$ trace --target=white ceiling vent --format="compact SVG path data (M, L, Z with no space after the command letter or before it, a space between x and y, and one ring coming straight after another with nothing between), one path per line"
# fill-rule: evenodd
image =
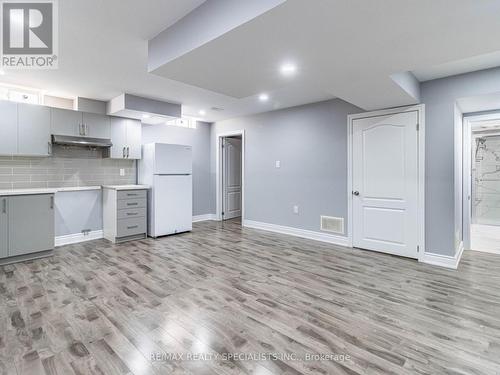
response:
M321 230L324 231L336 233L340 234L344 234L344 218L333 217L325 216L321 216Z

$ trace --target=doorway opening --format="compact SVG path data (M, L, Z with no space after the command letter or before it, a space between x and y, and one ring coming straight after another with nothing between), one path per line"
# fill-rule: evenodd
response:
M466 249L500 254L500 113L464 118L464 235L464 245Z
M223 222L231 221L233 223L241 225L242 223L244 208L244 135L243 130L229 133L219 134L217 138L218 149L217 156L217 219Z

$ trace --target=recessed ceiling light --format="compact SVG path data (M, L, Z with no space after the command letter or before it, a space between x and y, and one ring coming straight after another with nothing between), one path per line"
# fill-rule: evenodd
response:
M265 93L263 93L259 95L259 99L261 102L265 102L269 100L269 95Z
M297 69L296 65L291 63L285 63L280 67L280 71L282 75L286 76L290 76L296 73Z
M202 117L203 116L206 114L206 111L204 110L200 110L199 113Z

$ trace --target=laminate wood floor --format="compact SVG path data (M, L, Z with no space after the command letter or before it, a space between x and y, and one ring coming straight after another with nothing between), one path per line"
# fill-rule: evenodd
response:
M203 222L195 224L193 232L156 240L150 239L117 245L101 240L57 248L55 257L0 267L0 374L300 374L500 374L500 255L466 251L458 271L443 269L388 255L340 247L298 238L243 228L236 223Z

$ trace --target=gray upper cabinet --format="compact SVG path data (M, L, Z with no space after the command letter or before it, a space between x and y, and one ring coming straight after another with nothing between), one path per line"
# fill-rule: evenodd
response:
M128 120L124 118L112 117L111 120L111 140L113 145L110 149L109 157L113 158L117 158L121 159L126 158L127 131L127 124Z
M141 159L142 130L142 126L141 121L137 120L129 119L127 126L127 157L130 159Z
M142 123L138 120L115 117L111 117L111 140L113 144L108 155L112 158L127 159L141 159Z
M110 124L110 120L109 116L99 114L89 113L83 113L84 135L85 136L93 138L104 138L109 139L111 136Z
M12 155L17 153L18 149L18 128L17 124L18 120L17 117L17 103L13 102L5 101L0 101L0 155Z
M0 258L8 257L8 219L7 215L8 207L8 197L0 197Z
M64 109L52 108L51 111L51 133L55 135L74 136L81 135L82 129L82 113L77 111Z
M8 197L8 239L9 243L8 252L8 256L16 256L43 251L52 250L54 247L54 194L45 194L43 195L34 195L14 196Z
M47 156L51 154L50 131L51 115L50 108L44 106L19 103L17 107L18 109L18 154L24 155L43 156Z
M110 132L110 121L109 116L98 114L81 112L79 111L51 108L51 133L55 135L76 136L94 138L104 138L109 139L111 135Z

